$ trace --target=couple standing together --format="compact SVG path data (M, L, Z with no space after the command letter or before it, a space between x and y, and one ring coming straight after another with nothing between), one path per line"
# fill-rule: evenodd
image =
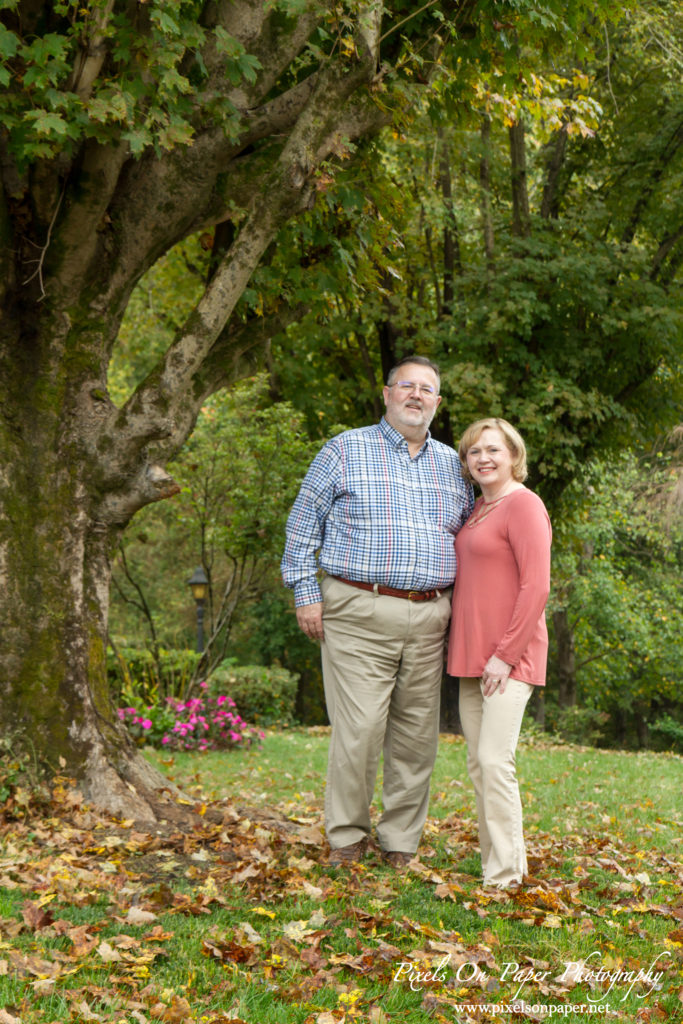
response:
M549 589L551 528L543 502L525 487L526 456L523 438L504 420L493 418L472 423L460 440L459 453L430 437L429 426L441 400L439 368L423 356L403 358L390 372L383 392L386 409L380 424L344 432L327 443L312 462L290 514L282 570L285 584L294 589L297 619L306 635L321 641L324 690L332 729L324 810L332 865L361 860L371 833L370 811L380 755L384 757L382 808L376 832L385 861L401 868L416 852L427 815L430 779L437 751L444 642L450 620L447 672L460 678L460 719L467 745L467 768L475 789L484 884L503 887L521 882L526 869L520 795L515 772L515 752L524 710L533 688L545 683L547 640L544 611ZM482 494L473 502L473 482Z

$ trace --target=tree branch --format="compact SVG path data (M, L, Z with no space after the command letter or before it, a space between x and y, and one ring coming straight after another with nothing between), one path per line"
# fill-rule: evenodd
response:
M124 575L138 596L138 600L127 594L119 583L116 575L112 572L112 582L124 601L141 611L148 624L152 641L153 653L158 668L159 650L159 644L153 615L141 586L134 578L129 567L122 538L119 538L118 548Z
M620 241L622 245L627 245L632 242L645 210L664 174L667 167L683 144L683 122L679 122L663 147L654 163L653 169L647 181L647 185L640 190L627 224L621 236Z
M99 74L107 54L106 39L106 30L114 4L114 0L106 0L103 6L93 5L94 15L88 14L93 20L92 30L87 36L75 63L71 78L68 85L69 90L77 93L80 99L85 100L91 94L93 85Z
M543 190L540 214L543 219L556 218L559 212L558 189L560 174L564 164L567 145L567 132L562 128L555 134L555 138L549 144L549 158L546 164L546 173Z
M186 392L232 313L250 277L282 223L295 212L308 204L312 195L313 175L317 166L339 146L336 116L347 99L368 77L368 65L359 62L354 70L330 67L321 76L309 103L303 112L270 173L236 239L219 264L199 303L167 352L157 370L143 382L116 419L116 431L131 439L149 437L151 424L158 423L165 429L169 404L174 395Z
M489 273L489 281L495 269L495 237L493 221L491 198L491 182L490 165L491 143L491 116L485 112L482 117L480 131L482 150L479 168L479 187L480 205L487 269Z
M529 236L531 228L528 195L524 123L520 120L509 127L509 133L511 168L511 179L513 210L513 232L517 237L525 238Z
M683 237L683 223L677 229L667 235L661 243L653 259L652 267L649 275L650 281L655 281L659 278L663 265L670 253L676 245Z

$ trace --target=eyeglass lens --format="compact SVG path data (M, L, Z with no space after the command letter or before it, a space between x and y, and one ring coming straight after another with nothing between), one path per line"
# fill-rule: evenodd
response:
M405 381L400 381L396 383L396 387L401 391L410 392L417 388L421 394L428 395L433 395L435 390L433 386L426 384L419 384L415 382Z

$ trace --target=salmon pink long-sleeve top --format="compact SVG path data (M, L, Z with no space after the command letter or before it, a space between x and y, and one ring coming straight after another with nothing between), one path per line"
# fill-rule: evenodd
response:
M548 641L545 613L550 581L551 524L543 502L536 494L524 487L512 491L483 516L482 498L477 501L471 517L457 535L455 545L458 568L454 591L448 655L448 672L454 676L475 678L481 675L489 658L494 654L512 666L510 677L536 685L545 684Z

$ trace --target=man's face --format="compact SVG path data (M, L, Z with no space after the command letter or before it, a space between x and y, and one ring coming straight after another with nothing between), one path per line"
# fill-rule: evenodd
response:
M400 367L392 384L384 387L383 392L386 408L385 416L390 425L407 437L424 437L442 399L438 392L438 382L435 372L428 367L417 364L407 363ZM412 383L413 387L402 386ZM432 388L431 393L426 388Z

